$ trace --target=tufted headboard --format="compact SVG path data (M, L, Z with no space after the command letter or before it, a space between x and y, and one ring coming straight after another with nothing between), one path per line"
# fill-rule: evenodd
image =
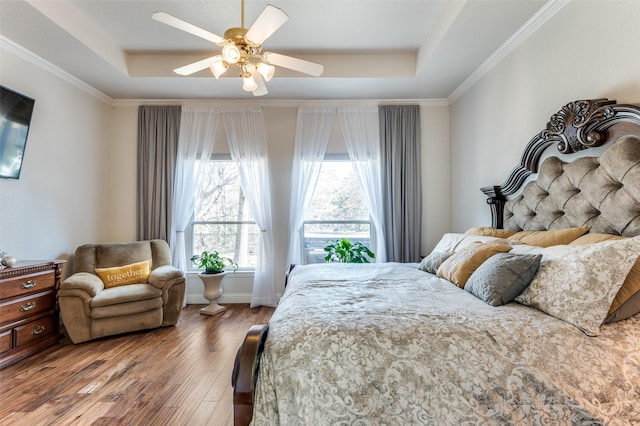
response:
M544 230L589 225L594 232L633 236L640 235L640 106L624 105L605 99L575 101L566 105L557 113L552 116L546 128L534 137L527 145L519 163L501 185L481 188L491 208L493 227L517 230Z

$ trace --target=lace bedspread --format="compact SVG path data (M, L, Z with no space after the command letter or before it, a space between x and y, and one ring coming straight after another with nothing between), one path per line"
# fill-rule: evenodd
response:
M513 303L500 307L492 307L448 282L416 269L415 265L387 263L366 265L334 264L298 266L292 271L285 294L271 320L256 387L254 425L403 425L420 424L443 425L479 424L624 425L640 423L640 319L638 315L622 322L603 326L600 336L590 338L577 328L534 309Z

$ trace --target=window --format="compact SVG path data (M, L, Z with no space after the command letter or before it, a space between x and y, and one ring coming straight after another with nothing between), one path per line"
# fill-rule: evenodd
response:
M205 250L212 251L218 251L222 256L230 258L237 262L240 268L256 268L259 236L260 229L256 224L240 186L240 181L235 163L230 160L219 160L201 161L199 166L204 167L202 184L196 193L192 231L192 253L198 254Z
M373 244L372 226L368 208L364 199L359 181L354 172L352 164L349 160L331 160L323 162L311 205L306 213L302 231L303 251L304 263L322 263L326 254L323 250L327 242L340 238L347 238L354 242L358 241L369 247Z

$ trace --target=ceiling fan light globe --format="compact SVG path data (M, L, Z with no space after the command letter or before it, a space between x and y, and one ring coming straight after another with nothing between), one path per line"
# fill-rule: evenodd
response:
M260 74L261 74L265 81L270 81L273 76L275 71L275 67L271 65L262 62L258 64L257 69Z
M233 43L229 43L224 46L222 50L222 54L224 61L228 63L233 64L237 63L241 57L241 53L239 48Z
M217 79L228 69L228 65L225 61L220 61L210 65L210 69L215 78Z
M248 76L243 77L243 88L246 92L247 91L251 92L257 88L257 84L251 75L250 75Z

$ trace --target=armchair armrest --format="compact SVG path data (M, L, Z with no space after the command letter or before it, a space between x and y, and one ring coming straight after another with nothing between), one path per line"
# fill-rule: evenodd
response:
M167 284L172 285L179 282L184 282L185 278L184 273L179 269L171 265L162 265L152 270L148 278L148 282L155 287L160 289L164 288Z
M104 284L98 276L87 272L78 272L65 279L60 285L60 290L82 290L89 294L91 297L95 297L100 292L104 289Z

